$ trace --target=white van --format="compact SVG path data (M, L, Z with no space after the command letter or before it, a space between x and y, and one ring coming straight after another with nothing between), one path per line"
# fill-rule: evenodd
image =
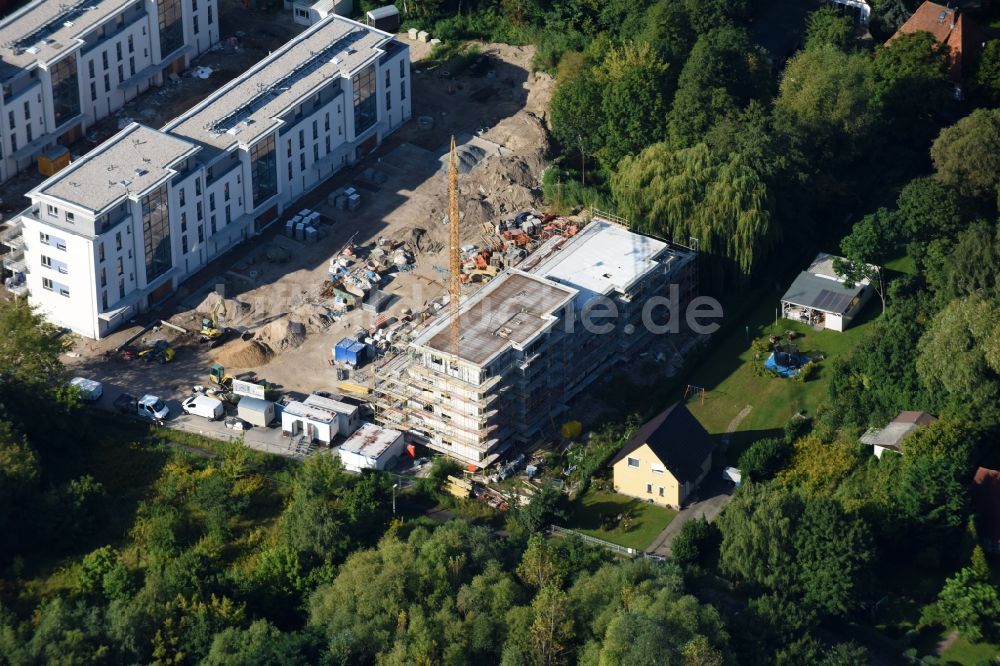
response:
M96 402L103 394L103 387L101 382L81 377L75 377L69 381L69 385L76 388L82 401L87 402Z
M222 402L218 399L203 395L194 395L185 399L182 403L182 408L185 413L204 417L210 420L218 420L224 417L224 407Z

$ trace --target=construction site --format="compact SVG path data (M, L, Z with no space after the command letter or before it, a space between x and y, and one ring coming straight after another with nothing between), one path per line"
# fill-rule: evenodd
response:
M101 341L78 339L67 361L75 373L104 382L111 392L154 393L172 405L191 393L191 387L226 376L246 376L280 395L279 406L315 393L348 396L368 404L377 423L402 431L407 439L481 468L558 429L568 403L619 359L637 350L645 335L640 319L643 299L677 283L683 300L696 291L696 251L630 232L622 219L589 211L568 218L545 212L540 185L550 139L543 115L554 85L550 75L530 72L532 48L485 44L473 67L458 73L446 71L442 62L424 66L431 47L412 42L414 119L357 167L338 174L302 200L303 208L276 221L266 232L227 253L181 287L150 321L137 321ZM619 314L611 332L598 334L581 326L588 304L597 296L612 300ZM679 366L682 350L665 347L655 358L663 373ZM158 364L134 363L140 351L163 360Z

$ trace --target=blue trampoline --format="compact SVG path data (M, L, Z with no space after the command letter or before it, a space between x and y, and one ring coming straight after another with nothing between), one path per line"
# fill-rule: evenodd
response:
M797 375L801 367L812 359L797 354L782 352L772 352L764 364L765 368L783 377L791 377Z

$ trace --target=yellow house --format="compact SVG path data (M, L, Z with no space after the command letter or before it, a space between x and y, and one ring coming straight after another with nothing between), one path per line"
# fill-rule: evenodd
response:
M711 469L714 444L709 434L682 403L676 403L641 427L612 460L614 487L619 493L665 506L680 508Z

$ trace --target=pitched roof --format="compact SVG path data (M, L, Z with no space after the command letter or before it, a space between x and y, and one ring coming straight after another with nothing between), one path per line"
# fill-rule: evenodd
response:
M933 416L921 411L902 411L884 428L878 429L872 428L865 432L859 440L865 444L878 446L896 451L901 451L901 441L912 432L921 426L929 425L938 419Z
M978 516L977 529L980 538L993 541L1000 541L1000 471L979 467L975 474L971 493L973 506Z
M977 26L970 20L964 17L958 9L944 6L928 0L922 3L910 17L886 43L888 45L902 34L908 34L918 32L929 32L938 43L945 44L949 47L949 76L956 81L960 80L963 69L963 60L971 60L980 47L983 39Z
M710 435L682 403L678 402L643 425L611 461L612 466L645 444L648 445L664 466L681 482L696 480L702 473L701 465L711 454L715 446Z
M826 277L803 271L793 282L780 300L799 306L836 314L846 314L855 300L867 285L860 282L849 288L842 282Z

